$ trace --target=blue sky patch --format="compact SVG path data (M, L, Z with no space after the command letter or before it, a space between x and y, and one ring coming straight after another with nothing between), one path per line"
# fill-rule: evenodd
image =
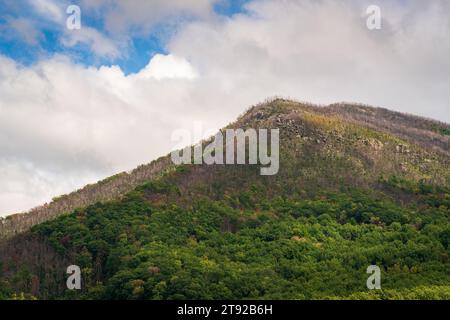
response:
M96 66L116 64L120 66L125 74L136 73L147 65L152 56L158 53L167 54L164 41L169 37L163 35L168 33L167 28L171 28L171 21L157 26L152 30L150 34L144 35L134 32L128 37L126 45L121 49L121 56L116 58L100 57L93 52L88 44L78 43L70 47L62 44L61 39L65 31L63 23L55 21L30 7L26 1L20 1L0 0L0 54L4 55L25 66L29 66L43 59L49 58L56 54L63 54L68 56L77 63L88 66ZM232 16L236 14L245 12L245 6L250 0L220 0L212 7L217 15ZM111 38L104 28L104 18L101 10L82 10L82 26L93 28L99 32L107 38ZM28 23L32 34L37 34L35 42L26 41L23 36L26 32L21 35L15 28L11 26L11 21L16 19L24 20ZM79 4L79 1L72 1L71 4ZM68 16L63 9L64 18ZM54 3L61 5L59 1ZM175 21L178 17L172 17Z

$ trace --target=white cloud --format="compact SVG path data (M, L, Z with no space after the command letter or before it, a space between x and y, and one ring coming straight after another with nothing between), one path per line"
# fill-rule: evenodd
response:
M198 77L196 72L190 64L184 59L170 54L168 55L156 54L151 60L149 64L139 73L139 76L145 78L153 78L158 80L165 79L188 79L192 80Z
M30 5L41 15L46 17L51 20L55 22L60 23L65 20L64 9L66 7L63 7L61 2L59 3L53 0L29 0Z
M86 45L94 55L101 58L105 58L113 60L124 56L128 43L126 37L120 37L112 38L96 29L81 23L81 29L68 30L66 26L66 21L69 16L66 12L70 2L66 1L46 0L29 0L30 5L39 16L54 23L62 34L60 40L61 44L66 47L73 47L80 44ZM32 22L24 19L17 19L12 26L18 34L22 36L28 42L35 40L42 33L37 33L43 22L36 20ZM86 5L87 9L96 4L92 1L91 5ZM83 7L81 10L81 18L83 22ZM104 3L107 2L100 0Z
M213 6L218 0L135 0L131 1L109 0L82 0L82 7L90 10L92 9L104 12L106 28L110 33L123 33L131 31L135 33L146 34L150 32L155 25L165 22L171 18L175 18L178 20L201 17L206 18L213 15Z
M171 150L170 133L188 120L187 124L201 114L201 110L192 109L187 117L178 117L194 104L189 97L195 71L184 59L171 56L156 56L141 73L125 76L119 67L86 68L73 64L68 58L58 56L29 68L20 67L11 60L0 56L0 162L0 197L11 200L0 202L0 213L23 210L49 200L54 196L80 187L86 184L120 171L131 169L141 163L145 163ZM217 127L222 121L211 122Z
M2 177L2 183L0 183L0 212L5 213L14 213L29 209L39 204L43 204L51 199L52 195L62 194L73 189L74 185L80 184L80 177L70 172L56 172L52 170L46 171L41 168L34 166L31 162L14 159L0 159L0 177ZM78 171L78 174L84 174L83 180L87 182L96 180L99 174L88 171Z
M216 18L190 23L167 43L168 55L156 55L142 71L126 76L118 66L95 68L78 66L65 57L58 56L27 68L16 65L12 60L0 57L0 213L26 209L62 192L67 192L119 171L130 169L171 151L173 144L170 139L172 131L181 127L191 129L193 121L201 121L211 128L218 128L230 122L247 107L270 96L281 95L321 103L349 100L384 106L449 122L450 80L450 40L447 35L450 31L449 3L443 0L431 3L422 1L396 2L380 1L384 22L382 31L368 31L363 14L370 1L254 1L248 7L250 15L237 15L232 18ZM133 11L124 11L124 16L134 16ZM142 23L137 15L131 23ZM115 52L98 48L98 53Z
M66 31L64 36L61 38L61 42L64 46L68 47L72 47L79 44L84 44L91 48L92 51L96 56L105 58L114 59L122 56L121 47L120 49L119 43L115 42L98 31L96 29L85 26L78 30L70 30Z
M449 121L450 115L448 104L450 81L450 40L448 36L450 29L449 3L443 0L434 2L410 1L406 4L402 2L380 1L384 27L380 32L367 30L364 12L371 1L287 1L254 1L248 5L249 15L239 15L219 23L201 22L193 23L178 34L168 46L170 52L188 59L200 72L203 78L209 78L210 82L261 99L265 96L279 94L320 103L329 103L342 100L362 102Z
M26 44L35 46L39 44L39 40L43 38L43 35L29 19L23 18L17 18L7 17L6 20L6 24L0 27L0 35L5 38L10 39L13 37L20 37Z

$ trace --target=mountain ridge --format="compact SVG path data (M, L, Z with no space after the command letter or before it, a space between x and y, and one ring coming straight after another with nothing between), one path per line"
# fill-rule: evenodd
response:
M280 129L280 166L277 175L262 176L259 165L172 165L169 155L140 168L137 175L121 174L85 189L89 201L78 195L86 204L114 188L122 194L109 193L109 198L79 207L68 199L66 213L54 209L54 215L44 222L28 226L0 243L0 299L22 294L43 299L338 299L349 297L395 299L417 297L448 299L450 295L448 268L450 187L447 125L380 109L360 106L319 107L283 99L275 99L254 106L225 128ZM387 289L386 294L366 292L366 267L377 264L383 271L383 289ZM79 292L68 291L65 286L66 266L79 265L83 274L83 289Z
M324 106L278 98L274 98L251 107L239 117L236 121L224 128L248 127L248 121L254 119L260 122L271 113L279 113L277 119L270 120L280 123L287 119L282 119L283 113L291 114L296 112L309 113L326 117L336 117L342 120L377 131L391 134L400 138L411 144L418 145L433 152L446 156L450 156L450 125L439 121L393 111L387 109L360 104L336 103ZM97 202L108 201L122 196L140 184L155 178L168 171L175 169L175 165L171 163L170 156L166 155L159 158L148 164L142 165L128 173L123 172L86 186L67 195L57 197L50 203L34 208L27 212L15 214L0 219L0 238L8 238L26 231L35 225L52 219L62 214L70 212L77 208L89 206ZM276 109L265 114L263 110L275 105ZM410 151L400 142L398 148L406 152ZM370 144L374 142L365 141Z

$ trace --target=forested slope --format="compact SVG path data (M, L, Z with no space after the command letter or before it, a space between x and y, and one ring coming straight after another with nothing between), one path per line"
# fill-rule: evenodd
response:
M391 299L432 298L449 299L450 281L448 260L450 235L449 221L450 185L448 124L365 106L343 104L321 107L277 99L251 108L229 128L280 128L280 170L276 176L260 176L259 165L184 165L175 167L167 163L157 172L123 188L120 195L90 200L88 206L75 204L52 216L72 211L55 219L35 226L28 232L5 241L0 250L0 297L7 298L24 292L26 297L49 298L121 299L242 299L246 298L297 299L382 298ZM83 290L75 292L65 289L65 267L74 263L82 268ZM366 292L366 267L376 263L382 270L382 293Z

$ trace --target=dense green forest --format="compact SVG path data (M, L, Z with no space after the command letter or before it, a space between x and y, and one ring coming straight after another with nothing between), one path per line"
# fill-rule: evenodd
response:
M223 201L198 201L188 211L174 204L152 205L146 200L146 194L178 192L163 184L150 183L129 194L121 201L95 205L33 228L33 232L46 237L59 254L74 253L73 262L82 268L84 289L80 292L68 291L62 296L53 296L51 292L39 292L51 298L138 299L242 299L246 298L281 299L316 299L341 297L370 298L366 286L366 267L374 263L382 268L382 294L400 297L407 288L406 298L450 298L448 251L450 232L447 223L450 200L447 190L437 190L431 186L418 185L421 209L416 204L405 208L392 202L376 199L354 189L343 193L325 193L311 200L277 198L270 201L260 197L256 187L240 198ZM31 283L31 273L17 265L17 276L14 281ZM399 187L398 180L394 177L385 183L394 188ZM3 299L13 294L3 286ZM382 297L381 293L371 293L373 298Z
M33 227L31 231L7 242L0 255L0 299L80 299L450 299L449 243L450 239L449 215L450 199L448 157L432 152L394 136L345 122L338 118L318 116L305 111L297 125L291 122L292 112L271 106L255 110L267 117L287 114L281 141L280 172L277 176L260 177L258 166L180 166L114 200L95 203ZM80 265L82 273L82 291L65 289L65 268L71 264ZM368 265L378 265L381 269L381 290L367 290ZM253 126L254 113L239 125Z

